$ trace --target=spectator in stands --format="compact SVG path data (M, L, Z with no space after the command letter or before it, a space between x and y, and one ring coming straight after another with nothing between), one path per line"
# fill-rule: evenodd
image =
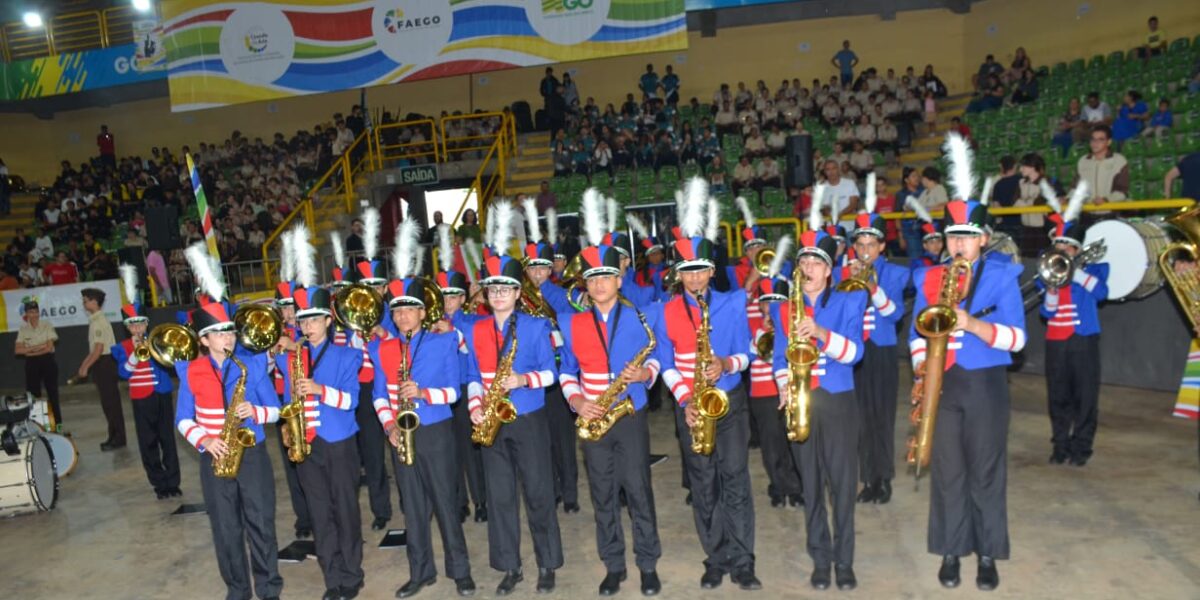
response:
M845 145L841 143L835 143L833 147L833 153L825 160L831 160L840 165L844 162L848 161L849 155L844 151ZM817 171L823 172L824 168L824 162L817 163Z
M350 146L355 140L353 132L347 126L345 120L340 120L335 123L335 128L336 132L331 147L333 156L340 157ZM254 168L249 165L245 165L252 170Z
M874 170L874 158L871 153L867 150L864 144L861 140L856 140L853 147L854 149L851 153L848 161L856 176L859 179L865 178L868 173Z
M606 140L601 139L597 143L593 151L591 159L592 173L603 171L608 173L610 180L614 175L613 153Z
M345 249L348 254L358 253L363 252L364 248L363 240L364 222L359 218L352 219L350 235L347 236L345 242Z
M1099 93L1095 91L1091 91L1087 96L1086 104L1083 108L1083 119L1087 126L1089 131L1097 125L1107 125L1113 122L1113 112L1110 106L1106 103L1100 100Z
M1150 119L1147 127L1143 130L1142 135L1147 137L1152 135L1160 139L1167 135L1173 125L1173 116L1168 99L1162 98L1159 102L1158 109Z
M1083 117L1082 106L1078 98L1072 97L1069 101L1068 108L1055 127L1055 132L1052 138L1051 145L1061 149L1061 155L1066 158L1073 143L1082 143L1086 138L1088 127Z
M665 66L665 74L661 79L660 84L663 89L665 96L666 103L671 106L677 105L679 100L678 92L680 87L680 81L678 75L675 74L671 65Z
M760 133L758 127L753 127L750 132L749 136L746 137L743 144L743 154L752 158L756 158L768 155L769 151L765 140Z
M1159 28L1159 22L1157 16L1152 16L1147 20L1148 30L1145 44L1137 49L1137 56L1145 61L1154 56L1158 56L1166 52L1168 47L1168 38L1166 32Z
M629 168L633 168L635 162L633 152L630 147L626 135L618 135L615 141L615 146L612 148L613 152L613 166L618 169Z
M573 159L568 144L561 139L554 142L553 156L555 176L567 176L571 174L573 169Z
M886 176L879 173L876 178L876 212L881 214L895 212L901 208L896 205L896 196L888 192L888 186L889 182ZM889 220L886 222L885 241L889 251L893 256L901 254L901 249L899 242L899 229L897 220Z
M0 291L4 291L18 289L21 287L20 282L16 275L17 269L11 268L6 265L0 273Z
M718 133L723 134L739 133L740 129L736 111L734 112L732 103L728 101L724 101L721 105L714 118Z
M916 168L905 166L902 171L901 190L896 194L895 202L898 209L908 211L908 202L910 198L917 202L923 191L921 184L921 173ZM904 219L902 226L902 235L900 244L909 258L914 259L920 257L922 253L922 245L923 233L920 219Z
M989 54L985 57L985 61L980 66L972 80L972 84L975 89L977 94L982 91L982 86L987 82L989 77L994 76L1000 77L1004 71L1003 66L996 62L993 54Z
M1167 172L1164 178L1164 198L1171 198L1176 197L1172 189L1175 180L1181 177L1183 181L1181 193L1177 197L1188 198L1200 201L1200 152L1194 152L1185 156Z
M936 98L943 98L948 95L948 91L945 85L935 73L932 64L927 64L922 75L918 81L920 87L933 92Z
M787 139L787 135L782 131L778 123L772 123L770 132L766 139L767 146L770 153L774 155L782 155L785 151Z
M850 48L850 41L845 39L842 43L842 49L831 58L831 65L839 69L840 81L841 85L849 85L854 79L853 71L859 61L856 55Z
M557 209L558 199L556 195L550 188L549 181L543 179L540 183L539 192L536 198L536 203L539 213L545 213L545 211L551 208Z
M834 98L830 97L823 104L821 110L821 116L826 128L836 127L842 120L842 110Z
M567 124L568 106L563 96L565 89L560 83L547 100L546 115L550 129L551 139L555 139L557 135L558 131L564 130Z
M1124 156L1112 150L1112 131L1107 125L1100 125L1093 128L1090 140L1090 154L1081 158L1077 166L1078 181L1087 181L1091 195L1091 202L1098 205L1108 202L1120 202L1128 199L1130 180L1128 164Z
M855 214L858 208L860 194L856 183L851 179L845 177L841 165L832 160L827 160L822 167L822 172L827 186L825 195L822 201L824 207L838 206L837 215L830 215L830 219L836 219L840 221L842 216Z
M476 212L474 209L469 208L463 211L461 223L455 230L456 237L461 240L472 240L479 244L482 237Z
M904 99L901 104L901 119L907 122L916 122L921 121L924 108L923 96L918 96L913 90L909 89L904 91Z
M868 115L863 115L859 117L858 124L854 129L854 139L864 147L869 147L875 144L877 137L876 127L872 124Z
M772 156L768 154L758 164L755 184L760 193L764 187L779 188L782 186L782 176L778 162Z
M544 108L548 110L551 97L555 96L560 85L559 80L555 77L553 67L546 67L544 76L539 85L539 91L544 101Z
M97 136L96 141L99 152L100 163L110 169L116 169L115 142L114 137L109 131L107 125L101 125L100 132Z
M948 194L945 188L942 184L942 173L937 167L931 166L926 166L921 173L921 183L923 191L917 200L930 212L941 210L949 200Z
M710 191L714 194L719 194L728 191L726 167L722 156L718 154L714 157L707 167L707 173L710 187Z
M14 229L14 235L10 243L19 250L22 255L28 255L28 253L34 249L35 243L34 239L27 235L24 228L18 227Z
M755 167L751 164L749 156L742 155L733 170L733 177L732 190L735 195L741 194L744 189L748 187L754 188L757 175Z
M1062 188L1051 178L1046 177L1046 165L1043 157L1036 153L1028 153L1021 158L1019 170L1021 177L1014 206L1023 207L1045 205L1046 201L1041 189L1041 183L1044 178L1055 188L1056 196L1062 196ZM1044 244L1045 217L1039 213L1020 214L1021 232L1016 238L1023 254L1037 253Z
M56 256L56 261L46 266L43 270L43 278L50 285L56 285L79 282L79 271L76 265L69 260L67 252L63 251L59 251Z
M1144 124L1150 117L1149 108L1142 100L1141 94L1134 90L1130 90L1124 95L1122 104L1118 111L1118 115L1111 128L1112 132L1112 138L1120 148L1124 141L1138 136Z
M562 95L564 102L569 109L579 103L580 99L579 93L576 85L570 73L564 73L561 84L563 90Z
M657 98L657 92L659 85L659 77L652 64L647 64L645 72L639 79L639 88L643 94L643 100L648 100Z
M855 128L849 120L843 122L837 130L835 138L838 143L848 145L852 145L856 138Z
M927 134L931 137L936 136L937 108L935 97L935 93L931 90L925 90L924 105L924 122L926 126Z
M1005 88L997 77L993 76L988 78L982 87L981 95L969 103L966 109L966 113L975 113L997 109L1003 106L1005 97Z
M1024 76L1026 70L1032 71L1032 64L1031 60L1023 47L1018 47L1015 52L1013 60L1004 78L1007 83L1013 83L1021 80Z
M1004 155L1000 160L1000 166L1001 172L999 177L995 182L992 189L991 206L1007 207L1013 206L1019 195L1022 176L1018 171L1015 158L1010 155ZM998 217L997 224L998 229L1007 233L1015 239L1019 239L1021 223L1019 216Z
M1026 69L1017 83L1011 97L1011 102L1015 105L1031 103L1037 100L1039 94L1038 83L1032 69Z
M46 227L40 228L40 234L35 241L34 249L30 254L32 262L37 263L44 259L51 259L54 255L54 248L52 239L50 234L50 230Z
M36 261L30 260L22 263L19 273L21 281L22 287L28 288L33 287L37 287L43 285L42 269L39 265L41 261Z

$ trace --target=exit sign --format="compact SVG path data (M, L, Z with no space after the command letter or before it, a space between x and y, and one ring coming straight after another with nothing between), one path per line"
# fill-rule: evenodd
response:
M418 165L401 167L399 171L399 183L403 185L429 185L438 183L440 179L437 165L433 164L427 165Z

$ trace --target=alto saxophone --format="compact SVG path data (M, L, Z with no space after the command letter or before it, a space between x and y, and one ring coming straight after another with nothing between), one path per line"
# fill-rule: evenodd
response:
M284 421L284 427L282 431L284 445L288 448L288 456L291 461L298 464L304 462L311 452L311 446L307 440L307 426L305 402L305 398L297 389L295 382L304 375L303 358L299 349L291 353L290 374L292 385L291 401L280 409L280 419Z
M628 383L619 377L610 384L595 402L607 411L602 417L595 419L586 419L581 416L576 419L577 434L580 439L587 441L599 441L621 418L635 413L635 408L631 399L627 396L614 404L614 401L625 393ZM640 368L656 346L656 338L643 313L635 310L648 338L648 342L629 363L636 368ZM624 298L620 298L622 302L632 308L632 304Z
M472 441L483 446L492 446L502 424L514 422L517 416L515 407L511 402L509 394L503 387L503 383L512 373L512 368L518 345L514 330L513 342L509 350L498 363L495 375L483 398L483 420L474 426L471 437ZM516 327L515 323L510 327Z
M222 459L213 458L212 465L214 475L220 478L233 479L237 477L245 449L252 447L256 444L256 438L253 430L242 425L243 419L237 416L237 409L244 401L247 375L247 371L244 364L231 354L228 358L239 368L240 374L235 385L232 399L227 408L220 438L226 447L226 453Z
M397 448L397 455L400 463L409 466L413 464L415 457L414 433L420 424L420 418L416 411L416 405L414 399L399 399L396 411L395 423L400 434L400 441ZM397 377L398 387L411 379L411 372L408 356L408 347L402 349Z
M696 300L702 315L697 333L693 394L692 401L696 403L698 414L695 424L690 429L692 452L705 456L711 455L716 445L716 422L725 416L730 408L727 394L708 379L706 371L713 358L713 352L710 339L711 329L709 307L703 296L697 295Z
M914 435L908 439L907 463L913 467L914 475L919 478L923 469L928 467L931 459L933 439L944 374L948 341L957 324L956 308L970 288L972 273L971 262L959 255L944 269L942 284L937 303L922 309L914 318L914 327L927 341L923 375L913 374L920 377L923 383L914 386L912 392L914 407L910 415L910 421L914 428ZM963 283L959 283L960 276L964 278Z
M788 366L787 387L787 402L785 406L785 426L788 441L800 443L806 441L809 436L811 428L811 369L819 360L819 351L810 338L797 336L797 331L805 313L803 294L803 286L809 280L798 265L793 274L794 285L789 299L790 309L790 322L789 335L785 354Z

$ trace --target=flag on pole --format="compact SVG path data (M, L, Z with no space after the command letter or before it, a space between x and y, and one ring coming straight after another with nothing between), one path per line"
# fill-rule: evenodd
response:
M185 157L202 228L209 253L219 264L220 256L213 226L212 215L196 168L191 155L187 153Z

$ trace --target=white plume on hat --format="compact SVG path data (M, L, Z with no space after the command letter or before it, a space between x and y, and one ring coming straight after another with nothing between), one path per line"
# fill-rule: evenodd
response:
M951 199L969 200L976 187L976 177L972 169L973 157L973 152L967 140L957 132L949 132L946 137L946 141L943 147L948 156L950 173L949 181L954 192Z
M867 174L865 185L865 196L864 200L863 211L869 214L874 214L877 203L876 180L876 173L872 171Z
M480 250L475 242L472 238L466 238L463 242L463 253L465 269L468 281L473 283L477 281L477 269L482 259Z
M558 234L557 225L558 227L556 210L552 207L546 210L544 214L546 221L546 233L545 238L550 245L557 244L557 236Z
M614 232L618 231L620 213L619 206L615 198L609 197L605 200L607 231L610 232Z
M768 270L768 277L773 278L779 275L790 251L792 246L792 238L788 235L784 235L778 240L775 250L775 255L770 264Z
M310 234L306 224L300 221L289 234L293 237L293 247L295 254L295 278L299 285L307 288L317 284L317 275L315 263L315 249L310 241Z
M754 227L756 221L753 213L744 197L739 195L735 199L735 204L742 214L744 223L746 228Z
M335 265L340 268L346 268L346 257L342 237L339 231L335 230L330 233L330 239L333 251Z
M494 227L490 242L493 252L497 255L503 255L508 254L513 236L512 227L514 220L515 212L511 202L505 200L494 203L494 208L492 220Z
M279 274L281 282L288 282L294 280L296 275L295 270L295 249L294 240L291 234L286 231L280 238L280 257Z
M450 225L446 223L441 223L438 227L439 251L439 260L441 271L449 271L453 269L454 259Z
M372 206L364 210L362 217L364 227L363 242L364 254L367 261L374 260L377 255L380 229L381 225L381 218L378 210Z
M688 238L700 236L704 232L705 226L705 210L708 199L708 184L703 178L693 177L686 182L684 191L682 195L682 202L677 201L677 207L682 209L677 219L682 235Z
M995 176L987 176L984 181L979 201L981 204L988 205L990 202L991 193L996 179Z
M1089 186L1086 180L1080 180L1072 192L1065 210L1062 214L1063 222L1071 222L1077 219L1081 213L1084 204L1089 196L1090 192Z
M127 264L121 264L118 269L123 291L128 303L133 303L139 301L138 292L138 274L135 266Z
M597 188L588 188L583 195L581 203L581 216L583 220L584 233L588 244L594 246L600 245L604 239L606 222L603 217L604 201Z
M819 230L822 225L822 218L821 211L823 199L827 192L827 185L823 183L816 183L813 190L808 218L808 225L810 230L815 231ZM836 207L831 207L831 215L836 215Z
M649 239L649 230L646 224L635 214L631 213L626 216L626 221L629 226L640 239Z
M916 213L917 217L922 221L929 223L933 223L933 219L927 208L918 201L915 196L910 195L905 201L905 205Z
M417 259L415 255L419 250L418 239L419 234L415 220L407 219L398 226L395 236L395 245L392 256L394 279L401 279L414 275Z
M707 216L705 230L705 238L713 242L718 240L720 229L720 212L719 201L714 197L709 197L707 204Z
M219 270L214 268L213 262L205 242L197 242L185 249L185 256L190 266L198 287L214 301L220 301L225 297L226 287Z
M1063 214L1063 210L1056 191L1046 178L1042 178L1039 182L1039 187L1042 195L1046 202L1055 213Z
M522 202L526 224L530 230L529 243L537 244L541 242L542 238L540 230L538 213L535 200L527 197Z

